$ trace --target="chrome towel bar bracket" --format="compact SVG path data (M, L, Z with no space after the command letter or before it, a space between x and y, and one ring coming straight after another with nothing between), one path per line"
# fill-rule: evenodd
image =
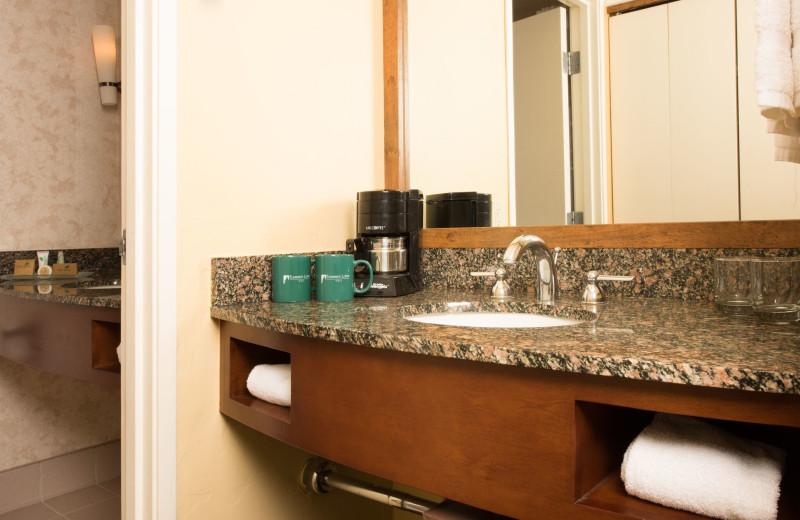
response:
M400 509L421 515L426 511L439 504L438 503L376 485L371 484L340 474L336 472L336 468L328 461L322 458L310 458L305 463L300 474L300 483L302 488L309 492L323 495L332 489L336 489L347 492Z

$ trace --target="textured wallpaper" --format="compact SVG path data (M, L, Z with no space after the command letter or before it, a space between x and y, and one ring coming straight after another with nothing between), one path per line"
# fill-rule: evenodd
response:
M120 226L120 107L101 107L91 40L91 25L104 24L119 27L119 0L0 0L0 205L0 251L116 247ZM39 371L0 358L0 471L120 438L120 392Z
M9 469L93 446L120 438L120 391L95 384L47 373L21 365L0 357L0 472Z
M101 107L91 39L91 25L102 24L116 26L119 41L119 0L0 0L0 196L0 251L35 249L96 248L116 246L120 225L120 107Z

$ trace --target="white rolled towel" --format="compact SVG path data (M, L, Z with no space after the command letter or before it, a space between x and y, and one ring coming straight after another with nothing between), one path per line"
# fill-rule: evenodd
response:
M776 520L781 477L787 454L782 449L738 437L706 422L689 417L664 414L657 414L652 422L632 442L625 453L621 470L621 477L629 494L670 507L725 520Z
M247 380L247 389L254 396L262 400L275 404L283 406L291 406L291 364L262 364L254 367L250 373Z

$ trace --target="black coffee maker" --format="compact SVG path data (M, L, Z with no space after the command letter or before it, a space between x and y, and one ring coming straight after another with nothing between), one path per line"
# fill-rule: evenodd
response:
M423 204L423 195L417 190L381 190L379 191L362 191L357 194L357 238L347 240L347 252L354 254L355 258L369 261L373 269L373 283L370 289L360 296L400 296L419 291L420 285L419 235L422 226ZM358 289L362 289L368 283L368 274L365 268L360 267L355 274L355 284Z

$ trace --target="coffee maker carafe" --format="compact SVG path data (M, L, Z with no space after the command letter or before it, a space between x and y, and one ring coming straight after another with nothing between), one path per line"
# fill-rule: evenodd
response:
M347 240L347 252L354 254L355 258L369 261L373 268L374 275L371 288L360 296L402 296L420 290L419 257L419 233L422 226L423 197L418 190L380 190L359 192L357 196L357 238ZM355 285L359 290L367 284L368 276L366 272L355 271Z

